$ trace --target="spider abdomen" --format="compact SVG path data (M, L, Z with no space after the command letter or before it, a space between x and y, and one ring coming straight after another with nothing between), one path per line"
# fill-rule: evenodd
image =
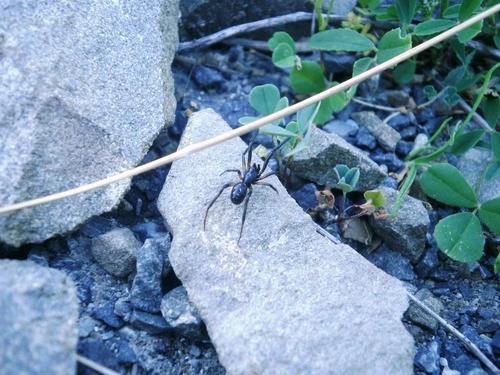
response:
M230 197L232 203L238 205L242 203L245 198L246 197L248 188L247 187L243 182L240 182L235 185L232 189Z

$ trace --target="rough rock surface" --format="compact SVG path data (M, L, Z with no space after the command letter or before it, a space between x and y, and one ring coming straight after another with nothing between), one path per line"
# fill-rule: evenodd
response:
M78 337L77 325L78 311L78 303L75 286L70 279L60 271L40 266L30 261L0 260L0 267L0 322L0 349L1 374L46 374L65 375L76 371L76 348Z
M132 231L127 228L118 228L93 239L91 247L92 254L96 261L110 274L117 277L122 278L127 276L135 270L136 264L136 255L142 244L135 237Z
M357 112L350 115L355 120L357 124L366 128L377 140L381 147L387 151L394 152L396 149L397 142L401 139L401 135L397 131L387 124L378 118L374 112L370 111L365 111L361 112Z
M233 140L174 162L157 205L174 233L169 258L175 271L203 319L221 362L230 374L296 374L412 374L414 346L412 338L399 320L407 307L406 293L400 282L377 269L348 246L335 244L318 234L311 220L293 200L275 177L265 179L279 190L279 195L266 186L256 186L248 207L248 212L241 240L237 243L243 207L232 205L226 191L209 212L206 231L203 231L203 219L207 205L223 184L236 178L229 174L219 175L225 169L239 167L245 146L240 140ZM230 129L219 116L209 109L192 115L183 135L180 147L214 136Z
M320 129L315 129L312 138L312 142L310 147L302 152L294 156L294 173L318 184L333 187L338 181L333 168L338 164L345 164L350 168L355 167L359 167L360 171L360 177L355 190L364 191L375 188L386 176L376 163L371 160L358 149L347 142L337 135L332 133L328 133Z
M420 201L408 195L404 198L397 217L390 219L376 219L370 216L369 221L375 232L382 237L388 246L394 250L399 252L410 259L414 263L418 261L424 252L427 232L430 224L430 220L427 211ZM387 202L386 208L389 213L393 213L393 208L398 195L398 191L388 187L382 186L380 188Z
M177 0L160 1L100 2L85 0L69 5L63 2L22 2L18 0L5 0L0 7L0 134L0 205L6 205L66 190L113 175L138 164L164 125L173 122L175 105L170 67L177 44ZM90 217L109 210L117 204L130 184L125 180L109 187L75 197L0 217L0 239L15 246L29 242L41 242L54 235L67 232Z

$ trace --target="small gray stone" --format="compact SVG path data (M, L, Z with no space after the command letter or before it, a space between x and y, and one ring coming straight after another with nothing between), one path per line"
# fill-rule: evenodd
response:
M377 140L381 147L390 152L394 152L396 148L397 143L401 138L400 134L390 126L378 118L374 112L370 111L366 111L362 112L357 112L350 115L356 121L358 125L365 127Z
M143 246L137 251L137 273L132 284L130 301L133 307L147 312L154 313L160 312L160 306L162 299L161 281L163 268L170 246L170 236L151 239L146 239Z
M93 256L100 265L110 274L123 279L135 270L136 254L141 246L141 244L135 237L131 230L127 228L117 228L92 240L91 252Z
M201 317L196 309L189 299L185 287L179 286L166 294L161 301L161 311L162 315L175 332L182 336L197 339L203 338L203 325Z
M2 374L50 374L63 375L76 372L76 349L78 338L77 322L78 314L78 301L76 295L76 289L71 279L60 271L40 266L30 261L0 260L0 333L0 361Z
M407 313L408 318L413 322L418 325L432 332L436 332L439 325L438 321L436 320L426 312L416 305L411 303ZM439 315L444 308L444 307L440 300L435 297L429 290L425 289L421 289L414 295L418 299L432 310Z
M359 127L353 120L349 119L344 121L335 119L322 126L323 130L329 133L334 133L345 139L347 137L354 134L358 131Z
M152 314L138 310L134 310L131 315L130 323L134 326L138 328L151 334L157 334L166 333L172 331L170 326L161 315L157 314Z
M312 136L311 146L302 152L294 155L294 172L299 176L314 182L320 185L333 186L338 182L334 169L335 165L342 164L346 165L350 168L357 167L360 169L360 177L355 190L364 191L375 188L381 181L387 177L385 173L379 168L377 164L364 155L359 149L349 144L338 135L327 133L320 129L314 129Z
M369 221L375 231L393 250L398 251L407 257L414 263L418 261L422 255L425 248L426 235L430 222L427 212L422 203L418 200L409 196L405 196L397 217L390 219L376 219L370 216ZM386 208L390 214L393 210L394 205L398 195L398 191L381 185L380 189L387 201Z
M439 360L440 356L441 348L440 342L435 339L428 343L427 343L418 349L415 358L415 365L422 370L427 374L434 375L440 375L440 365Z
M291 198L275 176L265 179L278 190L279 195L267 186L255 186L250 200L242 237L238 243L242 207L231 203L228 191L224 192L211 208L204 231L203 223L206 207L224 183L236 180L235 176L219 175L223 170L239 167L246 146L241 140L234 139L176 161L172 166L158 201L158 207L174 233L169 257L173 268L207 327L207 331L217 351L220 362L230 374L340 374L413 374L414 340L402 325L401 316L407 307L406 292L399 281L376 268L349 246L335 243L318 234L312 220ZM220 116L209 110L203 110L190 116L179 149L222 133L231 129ZM318 135L323 141L330 135ZM196 193L186 195L186 188ZM260 161L254 156L255 164Z

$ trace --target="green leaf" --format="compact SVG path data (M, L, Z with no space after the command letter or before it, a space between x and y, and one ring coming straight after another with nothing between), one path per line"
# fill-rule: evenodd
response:
M492 128L495 128L497 124L500 119L500 98L499 97L495 98L486 98L484 101L483 106L484 118Z
M460 171L448 163L435 163L421 175L421 185L425 194L438 201L453 206L472 208L477 207L477 198L474 191Z
M453 144L450 149L451 152L456 155L462 155L468 151L476 145L478 141L482 138L486 131L487 130L480 130L472 131L467 133L461 134L458 136L456 136Z
M411 22L415 13L416 7L419 1L415 0L397 0L395 6L396 4L396 9L398 17L401 23L405 25L409 25Z
M337 185L339 185L343 191L347 192L351 192L356 186L359 179L360 173L359 168L355 167L350 169L345 165L340 164L340 165L335 166L334 171L336 175L338 180Z
M495 261L494 268L494 273L497 274L500 272L500 254L499 254L496 259Z
M447 255L451 258L460 262L471 263L480 259L483 253L485 239L482 233L481 225L478 218L474 215L467 212L450 215L442 220L435 226L434 236L439 248Z
M491 133L491 140L492 150L494 155L496 159L500 161L500 133L496 131L495 131Z
M245 116L240 118L239 117L238 121L240 124L245 125L250 123L258 119L258 117L250 116Z
M277 87L271 84L264 84L266 85L256 86L250 91L249 98L250 105L258 112L264 116L273 113L280 98L280 94Z
M364 197L367 201L371 200L373 205L376 207L384 207L387 203L385 198L383 194L380 190L370 190L372 191L367 191L364 193Z
M483 21L481 20L458 33L458 38L459 42L464 43L465 43L471 40L477 35L480 33L483 25ZM467 1L463 1L464 4Z
M374 58L368 57L364 57L355 61L353 67L353 72L352 77L354 77L368 70L374 62ZM351 86L346 92L345 99L346 101L350 101L354 95L355 95L357 90L358 84ZM344 108L347 104L346 102L342 108Z
M460 4L454 4L456 5L449 6L443 13L443 17L449 19L457 19L460 7Z
M274 51L278 46L278 45L283 43L289 45L292 50L294 55L296 54L296 50L295 43L293 39L288 33L284 32L274 32L273 37L269 39L268 44L269 47L271 51Z
M473 15L474 12L478 9L481 4L482 0L465 0L461 1L459 10L458 15L458 20L462 22L468 18Z
M378 50L376 58L378 63L382 63L398 55L411 49L412 43L410 34L403 37L401 35L401 29L397 28L390 31L385 34L380 40L378 46Z
M298 135L297 134L283 128L279 126L272 124L269 124L262 126L259 130L260 133L274 136L291 137L295 137Z
M449 71L446 77L445 78L445 83L450 86L454 86L457 83L464 77L466 70L466 66L462 65Z
M310 61L302 61L302 67L299 71L296 66L292 71L290 76L292 88L299 94L309 94L318 93L324 90L326 87L325 81L322 69L317 63Z
M393 78L400 84L404 84L412 81L415 73L416 65L416 59L410 59L398 65L394 70L392 74Z
M500 161L496 160L488 169L486 172L485 176L485 180L488 181L490 181L500 176Z
M426 98L428 100L434 99L437 95L437 91L435 90L434 86L430 85L428 85L424 87L423 91Z
M321 103L318 103L311 105L297 112L297 121L300 133L303 134L308 130L316 116L318 112Z
M479 212L479 216L483 223L494 232L498 235L500 235L500 198L494 198L496 199L489 200L483 203L480 207Z
M358 52L371 51L376 49L376 48L372 41L366 37L355 31L350 29L331 29L314 34L308 41L308 46L312 49L316 49L324 51L337 51Z
M272 61L275 66L282 68L287 68L295 66L296 55L294 49L291 48L289 44L281 43L274 49L272 56Z
M423 22L417 25L414 29L415 35L420 36L424 36L439 33L448 29L454 26L455 22L451 20L441 19L431 19L431 20Z

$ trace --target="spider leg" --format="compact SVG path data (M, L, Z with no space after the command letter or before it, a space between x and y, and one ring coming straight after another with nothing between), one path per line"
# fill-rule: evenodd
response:
M242 179L242 174L240 170L236 169L229 169L224 171L219 175L221 175L227 172L234 172L238 173L239 178Z
M256 180L258 181L262 180L272 175L274 175L277 173L273 171L271 172L270 172L262 176L258 176L260 177Z
M205 230L207 218L209 210L218 198L219 198L223 191L229 187L232 187L237 184L233 183L226 183L221 189L218 193L212 200L209 204L206 210L204 220L203 229Z
M270 160L274 153L286 143L290 140L290 137L289 137L285 139L280 143L280 144L273 149L271 151L267 157L266 158L264 162L261 171L262 169L262 173L265 170Z
M248 202L253 191L251 185L248 189L248 193L245 199L244 204L242 219L241 228L240 226L240 231L238 239L238 243L241 238L244 224L246 218L246 214L247 210Z
M246 152L247 154L247 162L245 171L251 168L252 152L252 147L254 142L252 140L248 146L248 147L243 155L243 157ZM244 164L244 161L243 162Z
M266 186L272 188L278 195L279 193L275 187L271 184L270 183L257 181L257 182L254 183L257 185Z

